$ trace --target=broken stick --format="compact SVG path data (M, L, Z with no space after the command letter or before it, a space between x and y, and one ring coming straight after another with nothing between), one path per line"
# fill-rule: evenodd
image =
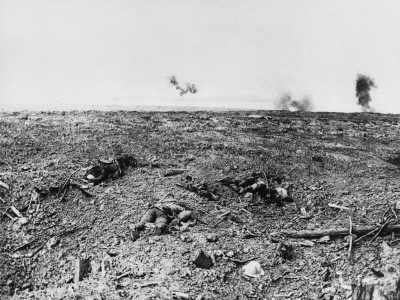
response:
M295 238L319 238L324 236L339 237L347 236L349 232L349 228L331 228L333 229L311 230L289 231L285 231L281 232L288 237ZM366 234L376 229L376 226L353 226L352 231L353 234L360 235ZM400 225L398 224L396 225L388 225L387 227L383 228L381 232L389 233L390 232L400 232Z
M80 170L81 169L79 169L75 170L73 173L72 172L69 176L65 181L63 185L61 187L58 192L57 197L59 197L62 191L66 186L69 182L72 176Z
M22 218L23 216L18 209L17 209L13 206L10 207L11 209L15 214L16 215L18 216L16 217Z
M349 229L349 241L348 258L351 265L352 263L352 251L353 243L352 226L352 220L350 215L349 218L349 224L350 222Z
M349 210L349 208L344 206L334 204L330 203L328 203L328 206L332 208L335 208L343 210Z

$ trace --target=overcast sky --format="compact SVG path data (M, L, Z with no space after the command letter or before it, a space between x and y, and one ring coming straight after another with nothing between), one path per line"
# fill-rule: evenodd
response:
M382 1L262 0L258 1L212 0L193 1L187 0L140 0L0 0L0 108L9 110L18 109L71 109L93 104L110 105L208 105L230 107L272 109L274 101L284 92L289 92L296 98L309 95L319 111L360 111L355 98L355 79L359 72L375 78L378 88L372 92L372 105L379 112L400 113L400 1ZM179 81L196 83L200 92L179 97L178 91L168 84L168 75L176 75Z

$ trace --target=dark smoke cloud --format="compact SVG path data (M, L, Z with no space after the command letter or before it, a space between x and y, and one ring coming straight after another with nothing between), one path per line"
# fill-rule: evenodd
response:
M370 103L372 100L370 93L371 88L375 88L377 87L375 83L374 79L373 79L366 75L359 74L357 75L356 84L356 96L358 99L358 104L362 107L363 111L373 111L373 110L370 105Z
M180 96L182 96L188 93L188 92L194 94L198 92L197 88L195 84L187 83L185 88L181 87L178 82L175 76L173 74L169 79L170 84L172 84L176 89L180 91Z
M292 99L292 96L288 93L284 93L278 101L276 105L276 109L281 110L286 110L307 111L312 111L314 106L309 96L302 97L304 98L300 100L296 100Z

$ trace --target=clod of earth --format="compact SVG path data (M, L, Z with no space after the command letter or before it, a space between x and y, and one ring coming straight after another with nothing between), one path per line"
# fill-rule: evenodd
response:
M218 235L214 234L209 234L206 236L206 240L209 242L217 242L218 240Z

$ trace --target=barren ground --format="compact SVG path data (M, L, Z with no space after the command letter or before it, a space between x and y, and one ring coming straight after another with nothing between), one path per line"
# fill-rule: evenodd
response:
M353 263L349 263L347 249L334 251L347 243L345 238L314 240L292 239L275 234L284 230L321 229L349 226L349 215L355 225L364 225L379 221L389 206L399 198L400 126L398 115L268 112L91 112L25 112L0 114L0 181L9 185L9 189L0 187L0 208L2 213L0 227L0 294L5 298L13 296L17 299L172 299L171 292L187 293L194 299L204 293L205 299L347 299L351 294L350 285L358 275L371 275L371 268L380 268L379 254L382 241L386 241L392 247L398 247L396 236L382 235L370 242L371 237L353 246ZM61 203L56 196L31 201L34 188L61 184L74 172L71 179L81 183L85 168L96 164L98 158L115 156L123 153L132 154L140 161L157 161L160 168L144 167L129 169L125 176L88 189L96 197L86 198L80 191L72 189ZM184 232L172 229L159 237L147 232L135 243L129 239L129 225L137 221L149 207L168 193L192 206L205 224L199 223ZM278 206L255 197L246 198L217 182L226 176L238 177L255 171L280 175L285 178L282 185L288 188L296 202ZM188 175L215 185L222 197L217 201L210 201L177 186ZM198 248L211 255L220 250L224 253L210 269L195 268L191 260ZM92 271L83 281L74 284L75 260L84 253L91 258ZM266 274L259 278L248 278L242 275L240 262L250 258L259 262ZM279 240L293 245L293 259L282 259L276 251ZM13 217L10 206L16 207L29 222L23 225L11 220L4 212ZM169 177L162 176L170 168L188 169L185 174ZM237 218L220 221L218 217L229 209ZM244 226L260 236L245 239L242 234ZM57 234L59 243L51 247L47 246L49 239ZM208 242L205 237L214 232L219 238L217 242ZM349 210L330 208L328 203L346 206ZM106 270L102 273L101 261L106 261ZM261 118L248 117L255 113L265 117ZM29 245L19 250L14 250L30 241ZM232 250L233 258L227 255Z

